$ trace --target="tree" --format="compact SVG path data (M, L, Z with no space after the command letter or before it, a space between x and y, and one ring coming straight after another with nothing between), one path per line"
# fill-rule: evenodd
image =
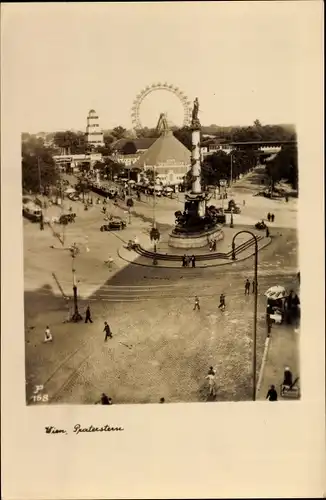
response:
M116 126L112 131L112 135L118 140L124 137L126 130L125 128L121 126Z
M275 158L266 165L266 174L268 175L270 182L270 187L272 193L278 181L283 179L291 184L294 190L298 188L298 170L297 147L292 145L288 146L283 146Z
M231 167L231 159L229 155L222 151L219 151L215 153L206 157L204 164L202 166L202 178L204 186L211 185L218 185L221 179L229 179L230 175Z
M260 119L256 119L254 122L254 127L258 129L262 128L262 125L260 121L258 120Z
M112 152L111 143L116 139L111 135L104 135L103 140L104 142L104 146L102 146L97 149L102 155L103 156L109 156Z
M25 136L21 139L25 139L22 143L22 183L24 190L35 192L40 192L40 184L43 191L50 186L55 185L58 178L58 176L53 158L53 155L55 151L53 148L45 147L43 139L30 135L29 138Z
M22 181L23 189L35 193L42 191L42 192L46 191L48 187L55 185L58 179L58 175L52 155L47 150L43 150L43 152L38 155L33 155L29 153L23 153L22 158Z
M65 154L85 154L87 148L85 134L81 133L77 133L70 131L66 131L62 132L57 132L54 136L53 140L55 145Z
M137 151L137 147L136 147L134 142L133 141L130 141L126 142L122 149L122 152L124 155L129 154L135 154Z
M192 147L192 140L191 131L190 127L183 127L174 131L173 130L173 135L186 147L191 151Z
M31 134L24 132L21 134L22 138L22 142L24 142L30 140L32 136L31 135Z
M138 129L136 132L137 138L158 138L160 135L156 128L152 128L144 127L145 128Z
M104 162L104 171L107 176L112 180L115 175L120 175L124 168L120 163L116 162L110 158L106 158Z
M94 170L104 170L105 166L105 164L104 163L100 161L96 161L96 162L93 167Z

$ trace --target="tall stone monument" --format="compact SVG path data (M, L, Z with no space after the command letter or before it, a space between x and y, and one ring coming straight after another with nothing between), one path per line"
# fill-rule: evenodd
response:
M183 212L179 211L175 213L176 220L176 224L169 237L169 246L178 248L191 249L203 247L207 245L209 239L220 239L224 236L221 230L221 226L217 224L215 214L210 212L207 208L207 202L210 198L210 195L202 189L201 180L201 149L200 145L201 125L198 117L199 109L199 102L197 97L193 106L191 128L192 140L191 163L191 190L185 194L185 204Z

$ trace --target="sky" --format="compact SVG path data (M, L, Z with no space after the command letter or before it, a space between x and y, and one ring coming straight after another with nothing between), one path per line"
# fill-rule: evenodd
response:
M56 4L6 4L2 14L3 71L13 96L13 107L22 131L33 133L69 129L85 130L87 112L92 108L98 112L101 128L108 129L121 125L131 129L131 108L137 94L148 85L158 82L167 82L179 87L192 101L199 97L201 124L236 125L248 125L258 118L263 124L282 123L295 123L298 94L296 90L296 74L303 58L308 57L302 49L302 14L306 2L212 2ZM183 110L177 98L168 92L158 91L149 95L140 108L140 118L143 126L155 126L160 112L167 112L173 124L182 125Z

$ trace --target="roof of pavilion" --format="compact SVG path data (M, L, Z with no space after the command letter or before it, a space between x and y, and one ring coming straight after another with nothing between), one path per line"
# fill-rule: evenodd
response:
M172 130L164 133L158 138L155 141L146 152L145 151L133 166L135 168L142 168L145 166L169 165L178 164L183 164L189 166L191 162L191 154L189 150L173 135Z

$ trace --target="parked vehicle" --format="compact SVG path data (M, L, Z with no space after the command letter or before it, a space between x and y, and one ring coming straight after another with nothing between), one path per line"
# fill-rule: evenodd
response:
M69 223L70 222L75 222L76 214L74 213L70 213L72 214L64 214L59 217L59 223L65 225Z
M22 210L23 216L33 222L37 222L41 221L42 215L42 210L34 203L30 201L28 203L24 204Z
M127 224L123 221L112 221L107 224L102 225L100 229L100 231L108 231L121 230L125 229L126 225Z
M227 209L224 210L225 213L229 213L234 212L232 213L237 214L241 213L241 211L240 206L235 203L234 199L230 199L232 200L229 200Z
M79 201L80 199L80 195L79 195L76 193L70 193L72 194L68 194L68 198L72 201Z
M231 213L231 210L233 214L240 214L241 212L241 210L239 206L237 205L233 206L235 207L225 209L224 212L227 213Z
M267 225L263 222L265 221L260 221L256 223L255 226L256 229L263 230L267 228Z

